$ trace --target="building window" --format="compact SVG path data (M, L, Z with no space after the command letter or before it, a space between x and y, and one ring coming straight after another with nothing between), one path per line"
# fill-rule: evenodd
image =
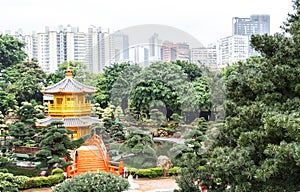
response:
M63 102L63 98L56 98L56 103L58 104L62 104Z

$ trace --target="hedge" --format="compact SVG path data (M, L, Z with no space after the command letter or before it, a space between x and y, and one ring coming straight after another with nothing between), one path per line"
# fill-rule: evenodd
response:
M163 168L159 167L157 167L155 168L142 169L130 168L128 170L129 174L131 174L134 178L137 174L139 178L154 178L163 176ZM169 170L169 176L174 176L178 174L179 172L179 167L174 167Z
M0 172L0 191L11 192L17 192L19 188L20 189L29 189L33 188L50 187L57 184L62 182L64 179L64 174L57 174L46 177L45 176L39 177L32 177L32 178L25 176L14 176L13 174Z
M29 189L34 188L49 187L53 186L64 181L64 174L55 174L47 177L45 176L36 177L28 178L26 182L22 185L20 185L19 189Z

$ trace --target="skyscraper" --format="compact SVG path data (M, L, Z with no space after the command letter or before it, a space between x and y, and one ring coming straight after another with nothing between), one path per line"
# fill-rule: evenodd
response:
M55 72L60 64L66 61L78 61L83 63L87 63L87 36L85 33L79 32L78 28L69 26L65 28L59 25L58 29L51 29L48 27L45 28L45 32L36 34L38 37L32 36L33 46L33 57L37 59L41 67L46 73ZM37 52L37 54L34 53Z
M270 16L268 15L251 15L250 18L242 18L236 17L232 18L232 35L245 35L250 36L253 34L270 34Z
M112 56L111 60L114 62L118 62L127 61L129 60L129 36L120 31L117 31L111 34L112 46Z
M121 48L117 46L119 48L115 48L113 38L113 36L109 34L109 30L105 31L101 29L103 28L93 26L89 28L88 27L87 42L87 64L88 68L91 72L96 73L102 72L105 66L109 65L115 61L116 50L118 53L118 55ZM123 42L119 42L122 44L123 46Z
M44 33L38 33L37 36L37 44L38 60L39 64L43 70L47 73L54 72L57 70L58 60L57 58L60 58L59 51L56 49L58 48L57 33L56 31L48 31Z
M248 36L249 42L250 40L251 35L258 34L262 35L265 34L270 34L270 16L268 15L251 15L250 18L242 18L236 17L232 18L232 34L235 35L239 35ZM250 47L250 42L249 45L249 49L248 47L249 56L255 55L259 55L260 54Z
M155 33L149 38L149 43L150 59L155 61L156 60L161 60L161 40L159 40L158 35L159 34Z

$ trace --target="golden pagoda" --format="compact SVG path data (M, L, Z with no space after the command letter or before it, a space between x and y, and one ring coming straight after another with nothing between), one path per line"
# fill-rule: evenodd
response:
M48 101L48 117L37 122L37 127L47 127L51 122L56 121L60 121L64 122L63 126L67 129L73 131L72 139L77 139L84 135L90 134L89 126L94 123L100 123L100 120L97 118L90 117L91 111L91 103L86 99L86 95L95 93L96 91L94 87L88 86L81 83L72 78L72 72L69 68L65 72L65 78L59 82L49 87L43 88L42 93L49 95L53 95L53 101L52 99Z
M62 121L67 130L73 130L73 139L77 139L85 135L90 134L90 125L94 123L100 123L100 119L96 118L90 117L91 111L91 103L86 99L86 95L95 93L96 91L94 87L87 86L79 82L72 78L72 71L68 68L65 72L66 76L63 80L51 86L47 87L42 90L42 94L53 95L53 99L48 100L48 117L37 122L37 127L47 127L52 121ZM77 149L71 151L72 160L72 165L66 168L67 177L72 177L82 173L99 171L112 173L118 175L122 175L124 168L123 162L114 162L110 161L109 155L103 142L102 137L97 135L94 133L92 137L87 140L84 144Z

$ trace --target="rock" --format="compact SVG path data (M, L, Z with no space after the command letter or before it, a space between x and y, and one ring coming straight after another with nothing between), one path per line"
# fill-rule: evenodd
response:
M175 132L173 135L174 138L181 138L181 132Z
M152 131L152 136L154 137L158 137L159 135L158 131L154 131L153 133Z
M169 169L174 165L170 162L172 161L166 156L159 156L157 160L157 165L158 167L162 167L163 168L163 172L164 176L167 176Z
M42 171L40 174L40 176L46 176L47 171L46 173L46 171Z

